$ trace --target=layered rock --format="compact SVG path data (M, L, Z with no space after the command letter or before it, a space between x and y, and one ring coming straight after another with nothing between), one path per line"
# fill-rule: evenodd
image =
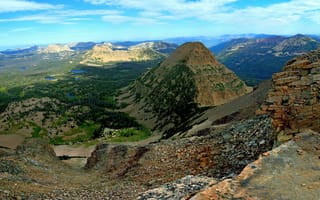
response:
M283 71L278 73L275 73L272 78L273 84L272 88L269 92L265 101L258 113L270 113L273 119L273 124L278 132L283 131L288 135L298 132L303 128L311 128L317 131L320 131L320 115L319 117L320 109L320 49L301 56L299 56L288 62Z

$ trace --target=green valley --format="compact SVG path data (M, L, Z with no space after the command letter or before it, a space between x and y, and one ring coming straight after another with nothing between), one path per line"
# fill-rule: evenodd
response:
M117 105L115 98L121 88L129 84L150 67L154 66L161 60L155 60L136 62L127 62L109 63L99 67L87 66L79 63L83 56L83 52L72 52L49 54L34 54L22 56L9 55L0 57L1 68L0 69L0 110L2 110L0 124L0 134L20 133L26 136L37 137L46 137L48 136L51 144L70 144L87 141L101 136L102 132L105 127L117 129L128 132L128 130L140 130L144 138L149 135L149 130L143 127L126 114L116 111L122 105ZM132 131L133 134L138 131Z

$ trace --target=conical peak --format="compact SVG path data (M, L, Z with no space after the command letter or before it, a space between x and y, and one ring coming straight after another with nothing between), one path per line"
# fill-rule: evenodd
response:
M210 51L210 50L205 47L202 43L198 42L189 42L182 45L175 50L166 60L162 62L161 66L174 66L179 64L183 64L193 66L205 66L209 65L213 66L216 65L220 65L220 64L215 58Z

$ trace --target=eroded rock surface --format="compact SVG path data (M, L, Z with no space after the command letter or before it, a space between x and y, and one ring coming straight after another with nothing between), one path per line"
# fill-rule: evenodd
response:
M298 132L303 128L310 128L316 131L320 131L320 53L320 49L301 56L299 56L288 62L283 71L273 75L273 84L272 88L269 92L266 100L258 113L270 113L273 119L273 124L278 132L283 131L287 134L293 134Z
M310 130L307 130L297 136L291 141L284 144L270 151L265 153L256 161L246 166L239 176L233 179L227 179L199 193L192 198L192 200L206 200L213 199L217 200L228 199L257 200L278 200L282 199L299 200L312 200L319 199L320 195L320 161L319 157L320 153L320 135Z

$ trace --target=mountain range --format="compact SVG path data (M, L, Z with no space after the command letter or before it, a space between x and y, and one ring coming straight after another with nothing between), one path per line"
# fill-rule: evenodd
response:
M272 74L281 70L287 61L298 55L314 50L320 47L320 42L312 37L299 34L297 35L288 37L280 36L276 36L260 38L250 38L252 39L244 38L234 39L209 48L210 50L216 54L218 60L230 68L249 84L255 84L263 80L270 79Z
M214 37L187 37L171 38L161 41L157 40L151 41L137 41L115 42L111 43L107 42L84 42L65 44L53 44L46 46L34 46L27 48L16 49L1 51L0 54L2 57L11 56L33 55L38 53L47 54L56 54L59 58L59 54L63 54L62 57L78 54L82 54L81 63L99 66L109 62L140 61L163 59L177 48L177 44L181 44L190 41L199 41L205 44L216 55L217 60L231 69L249 85L256 85L263 80L270 79L272 74L281 70L282 66L289 60L296 56L309 51L317 49L320 45L320 37L316 35L305 35L283 36L260 34L240 34L236 35L225 35Z
M95 45L92 49L85 53L84 60L80 63L85 64L100 64L112 62L121 62L142 61L155 60L164 58L167 54L173 51L176 47L176 45L162 42L145 42L147 43L142 43L132 46L127 47L127 46L116 45L111 43L106 43L99 45Z
M187 199L198 200L221 199L302 199L313 200L319 198L320 159L319 128L320 96L320 49L304 53L309 48L318 48L317 40L301 35L291 37L276 36L248 39L236 39L211 49L221 57L216 57L201 42L188 42L177 47L173 44L159 43L116 43L53 45L21 51L15 54L3 53L10 63L2 62L4 75L0 74L5 85L0 87L0 98L10 101L0 116L0 199ZM230 69L218 60L223 59L239 63L256 63L257 72L253 78L258 78L269 72L261 62L278 63L277 58L285 59L294 56L283 65L283 70L273 74L271 80L261 82L252 89ZM29 61L28 66L7 67L19 61ZM102 66L88 66L88 61Z

